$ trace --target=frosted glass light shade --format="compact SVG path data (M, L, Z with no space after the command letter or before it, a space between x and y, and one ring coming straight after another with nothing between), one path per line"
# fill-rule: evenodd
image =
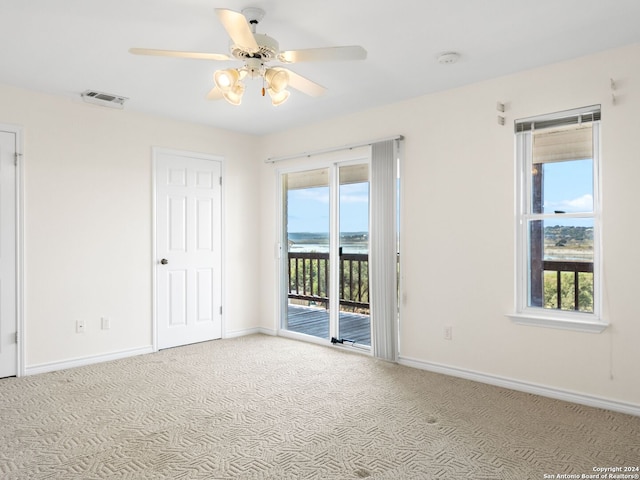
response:
M223 93L223 97L224 97L226 101L233 105L240 105L245 88L244 83L238 82L228 91Z
M275 93L279 93L285 90L288 85L289 81L289 76L286 70L278 69L276 68L266 69L265 78L269 86Z
M290 94L290 92L286 90L283 90L279 92L274 91L271 87L266 91L268 92L270 96L272 101L272 105L277 106L281 105L282 104L289 98Z
M240 78L238 71L234 69L227 69L223 70L219 70L214 73L214 83L221 91L225 93L231 91Z

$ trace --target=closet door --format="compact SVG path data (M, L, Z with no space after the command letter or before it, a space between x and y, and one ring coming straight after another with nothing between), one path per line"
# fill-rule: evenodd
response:
M157 340L158 349L166 348L220 338L222 325L221 264L221 162L178 152L157 151L155 157L156 181L156 271L157 287L156 292Z

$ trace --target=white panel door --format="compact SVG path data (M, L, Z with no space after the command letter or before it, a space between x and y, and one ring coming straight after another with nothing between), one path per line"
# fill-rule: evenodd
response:
M17 326L16 303L16 171L15 163L16 141L16 133L0 131L0 377L13 376L17 374L17 349L16 336Z
M156 298L157 345L160 349L221 338L221 328L221 165L219 161L159 150L155 152L156 190L156 277L157 281Z

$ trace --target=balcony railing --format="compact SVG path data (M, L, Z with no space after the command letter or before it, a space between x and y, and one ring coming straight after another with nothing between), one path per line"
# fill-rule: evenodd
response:
M289 279L288 298L323 304L328 307L329 295L330 266L328 253L304 252L289 252L288 258L289 268ZM339 285L340 305L350 307L357 311L369 310L369 285L368 254L341 254L339 264Z
M593 263L585 262L551 261L543 261L543 267L545 278L545 308L570 309L567 304L577 311L593 311ZM555 271L555 286L547 282L548 275L552 276ZM589 298L585 299L581 299L581 294ZM556 298L554 303L553 294L554 289ZM565 283L569 282L568 289ZM582 276L583 282L579 281Z
M593 262L543 261L545 280L544 307L549 308L582 311L593 311ZM289 274L288 298L328 306L330 270L329 253L303 252L288 252ZM341 254L339 265L339 285L340 305L350 307L359 312L369 309L369 275L367 254ZM553 281L548 280L553 276Z

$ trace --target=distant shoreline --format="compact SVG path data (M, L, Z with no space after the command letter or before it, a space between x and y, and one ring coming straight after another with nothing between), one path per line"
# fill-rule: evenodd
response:
M313 252L324 253L329 252L329 234L322 232L290 232L288 235L288 250L291 252ZM368 232L343 232L340 236L340 245L344 253L367 253L369 243Z

